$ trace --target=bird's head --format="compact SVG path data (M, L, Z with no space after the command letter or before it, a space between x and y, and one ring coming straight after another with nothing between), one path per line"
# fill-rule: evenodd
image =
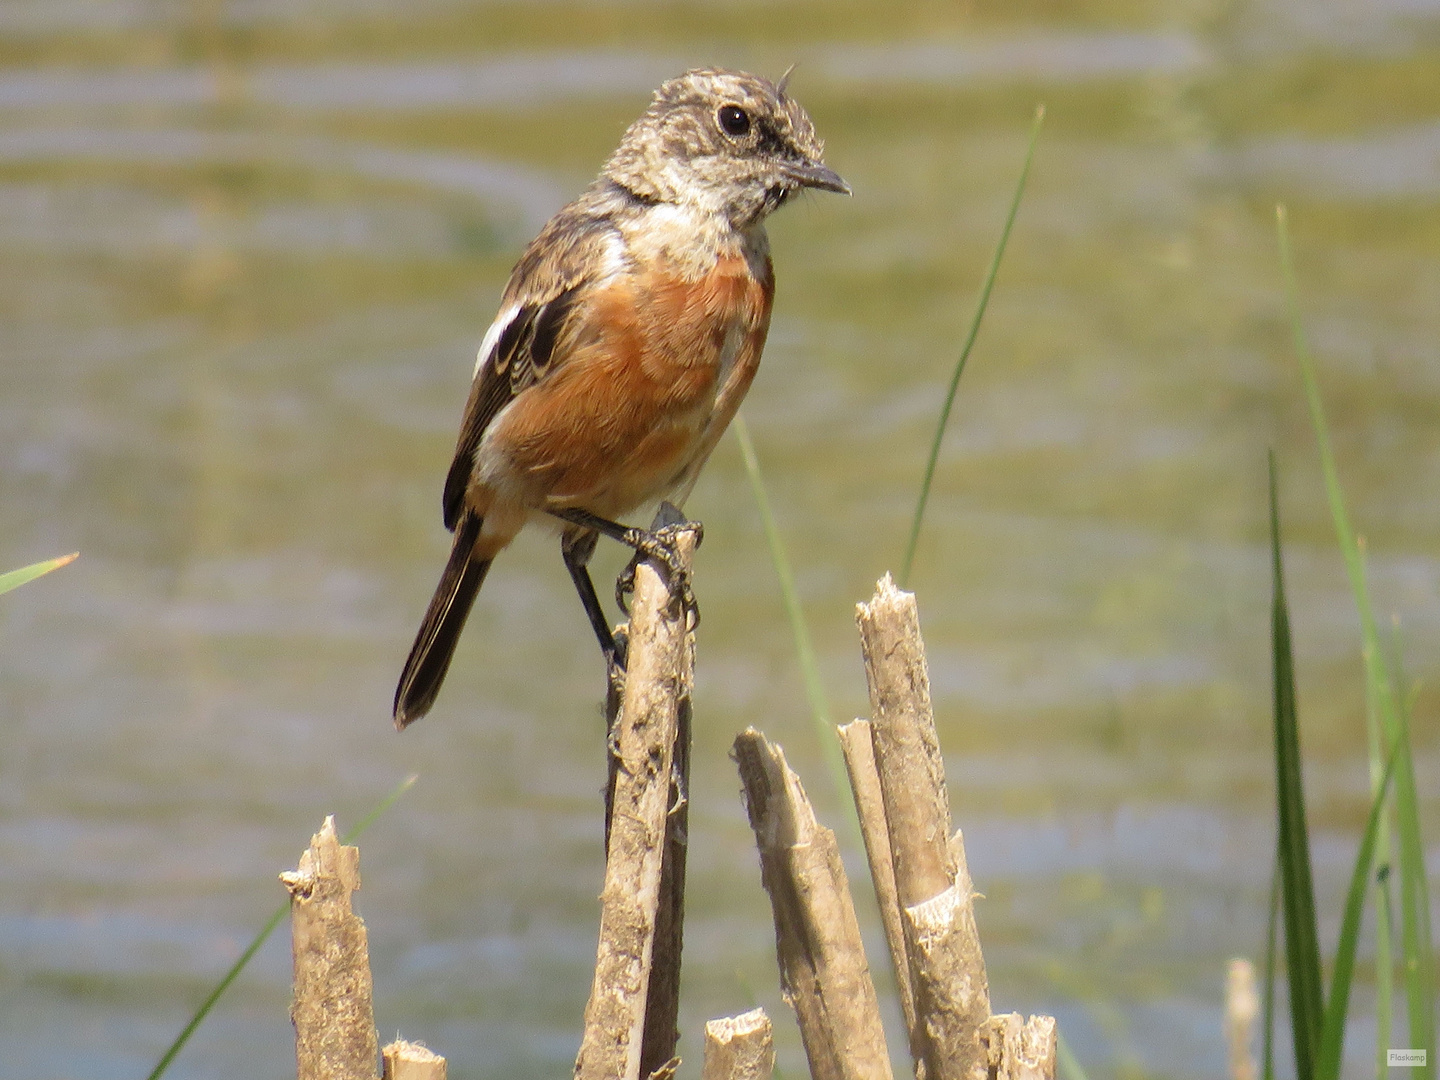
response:
M850 194L848 185L823 162L823 146L806 111L786 93L784 77L778 84L748 73L716 69L695 69L660 86L646 112L629 127L601 175L645 200L686 205L726 216L738 229L757 223L804 187Z

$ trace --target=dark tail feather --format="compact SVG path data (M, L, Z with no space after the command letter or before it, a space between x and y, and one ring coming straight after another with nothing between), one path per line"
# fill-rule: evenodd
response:
M394 720L398 730L429 712L445 677L466 619L491 562L474 557L474 547L481 530L481 518L467 512L458 525L450 557L423 619L399 681L394 702Z

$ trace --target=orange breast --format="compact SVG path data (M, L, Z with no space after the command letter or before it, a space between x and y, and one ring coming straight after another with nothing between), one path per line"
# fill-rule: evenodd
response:
M765 338L773 287L770 281L757 279L742 258L721 258L711 273L696 282L655 271L624 276L589 296L571 351L554 365L545 379L526 390L503 412L484 441L506 464L506 493L535 508L580 506L607 517L618 517L666 493L689 474L698 456L708 455L718 408L733 415L737 375L747 388Z

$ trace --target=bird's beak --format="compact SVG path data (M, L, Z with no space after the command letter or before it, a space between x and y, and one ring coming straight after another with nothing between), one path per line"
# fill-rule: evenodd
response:
M786 176L801 186L834 192L846 195L852 195L851 187L835 172L820 162L807 162L802 164L785 164L784 171Z

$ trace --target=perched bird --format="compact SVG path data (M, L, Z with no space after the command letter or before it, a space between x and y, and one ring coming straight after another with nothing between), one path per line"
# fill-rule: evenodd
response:
M600 533L674 566L673 532L627 528L617 519L663 498L680 506L753 381L767 334L775 285L763 220L804 187L849 194L849 187L822 160L823 147L805 110L778 83L737 71L699 68L662 84L588 190L549 220L512 271L498 314L483 340L443 498L444 523L454 534L452 552L404 666L394 701L394 722L401 729L431 709L467 616L494 557L532 520L559 519L563 557L608 663L617 663L617 648L586 567Z

